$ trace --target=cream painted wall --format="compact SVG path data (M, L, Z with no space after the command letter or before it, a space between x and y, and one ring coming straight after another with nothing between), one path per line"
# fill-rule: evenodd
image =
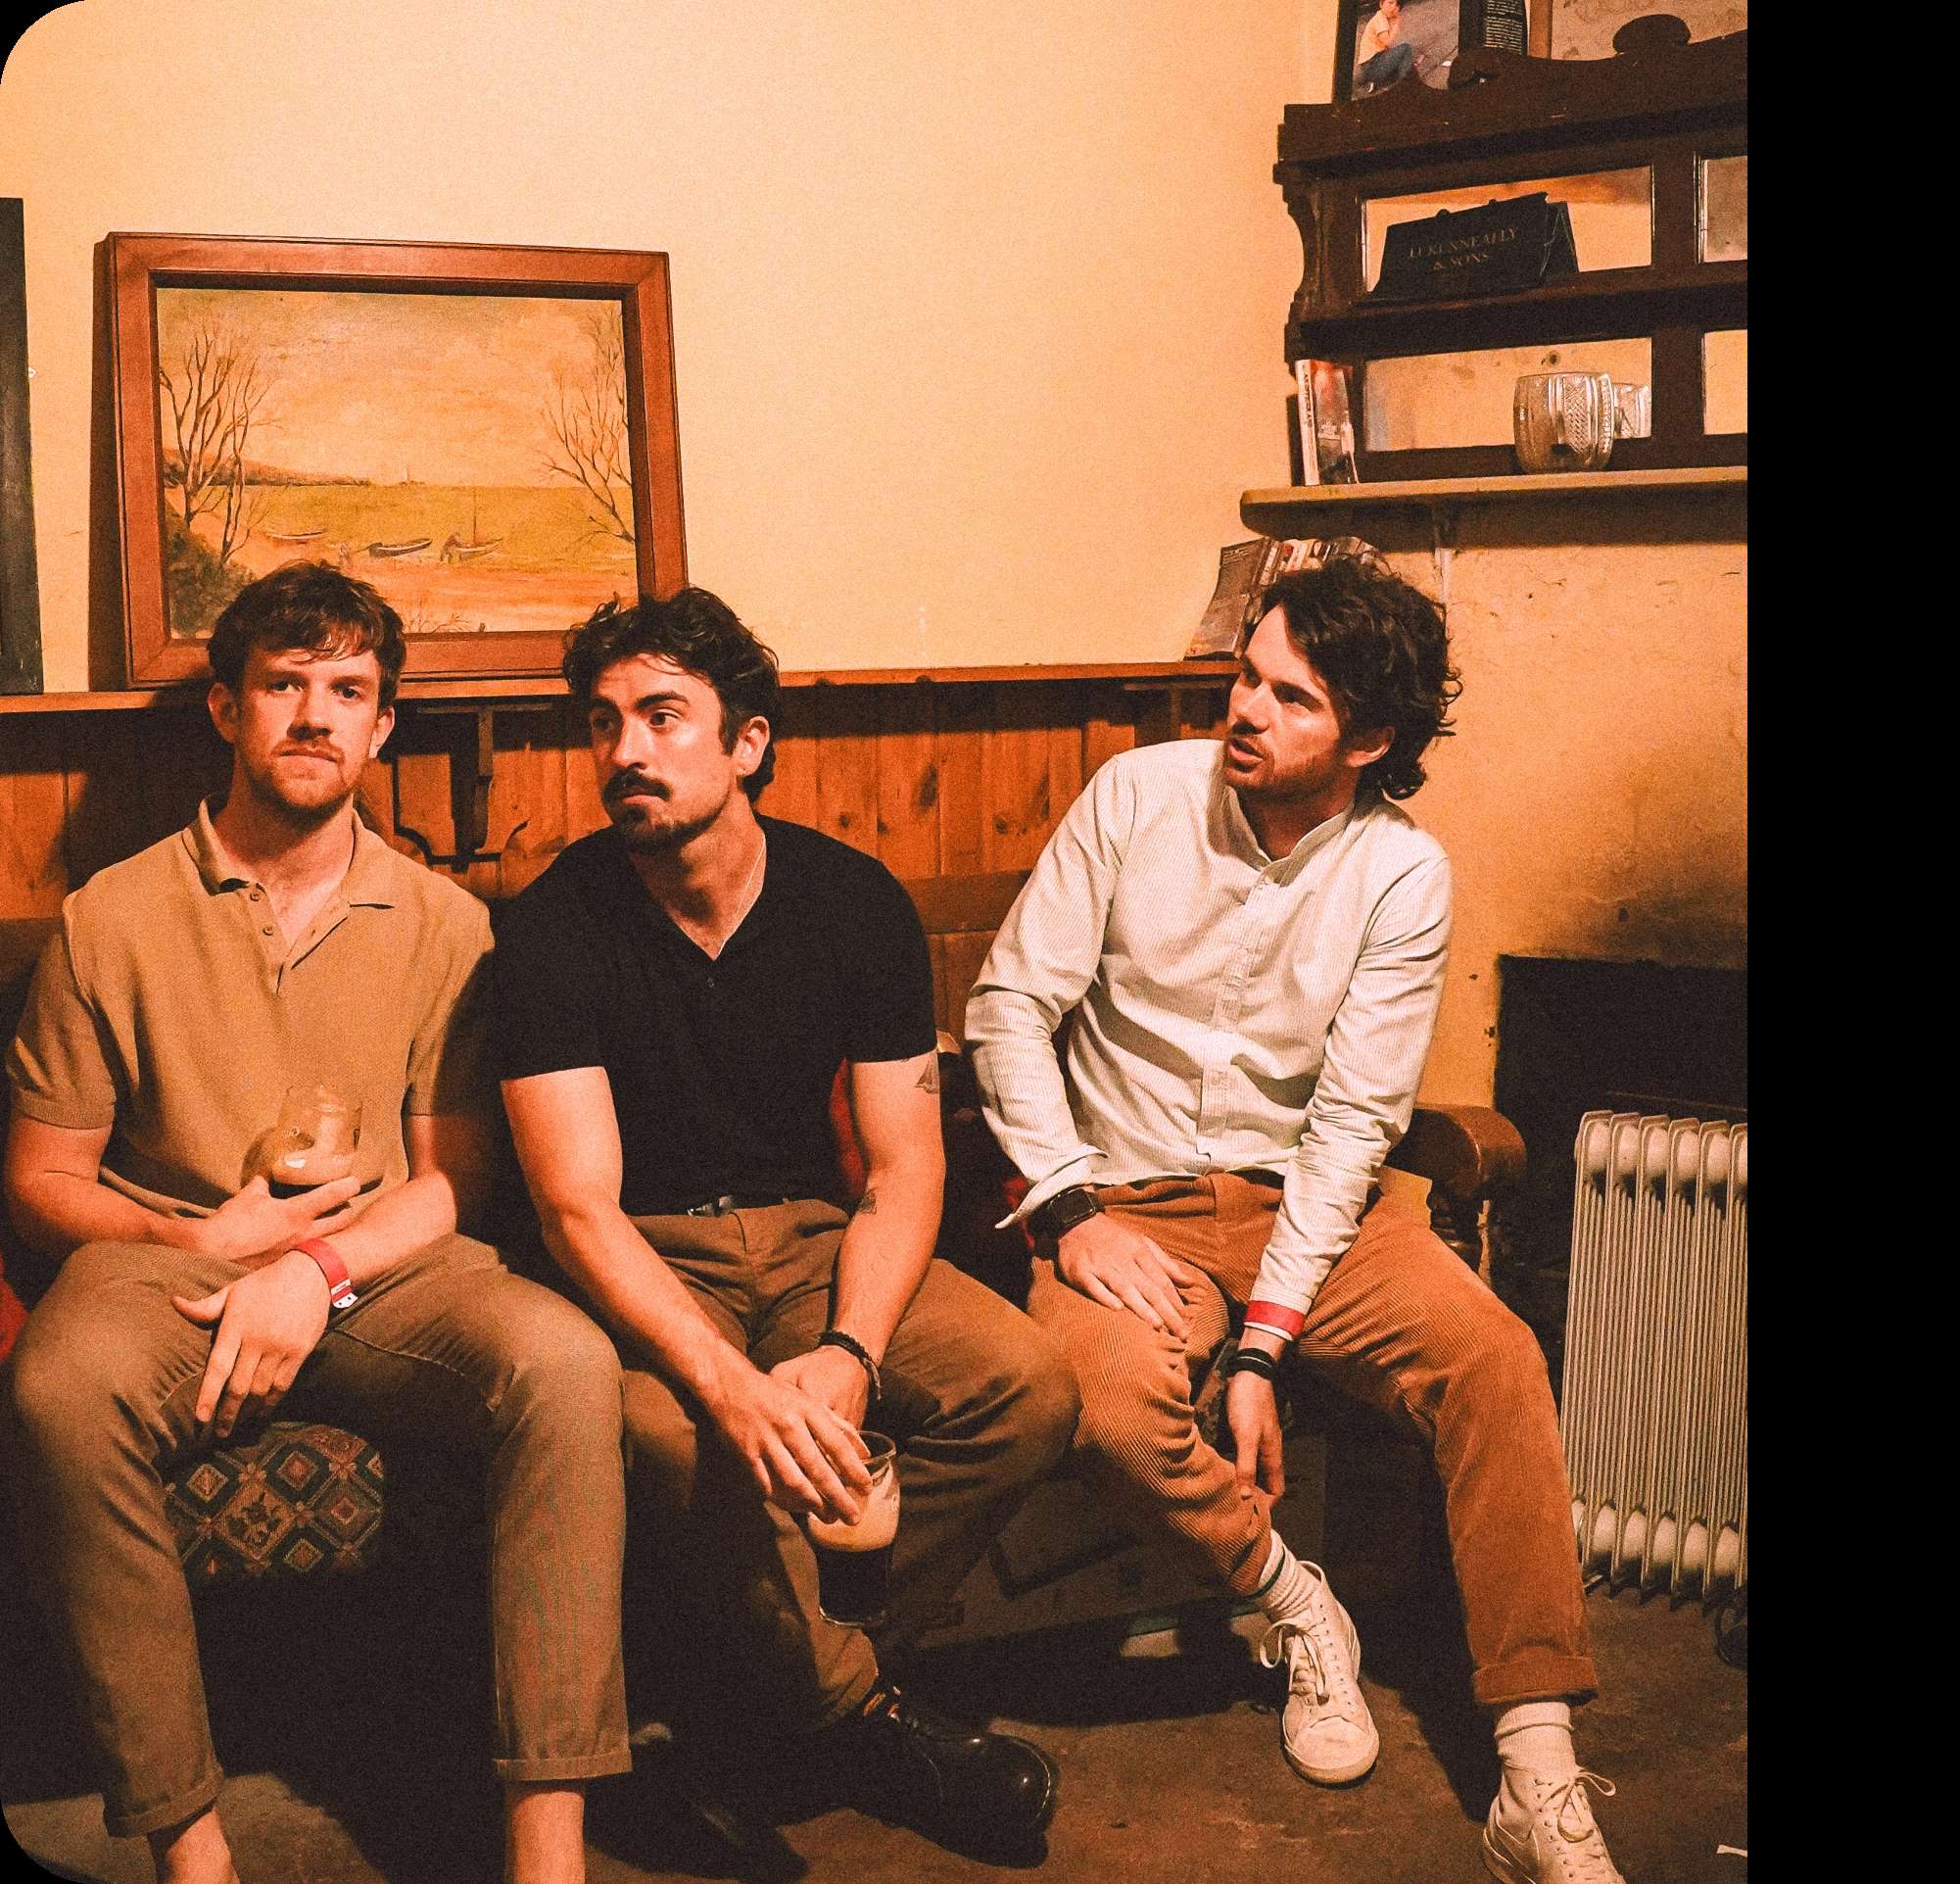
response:
M1269 177L1282 104L1300 92L1315 16L1334 2L1142 0L759 4L751 0L76 0L27 30L0 80L0 192L25 199L34 479L48 686L83 687L91 247L111 229L661 248L671 254L690 573L726 594L794 666L1178 656L1209 597L1220 543L1238 538L1237 493L1287 475L1280 326L1301 267L1298 241Z
M1488 1104L1495 1067L1501 952L1731 966L1746 963L1746 562L1741 502L1691 495L1646 506L1618 543L1601 530L1582 544L1562 540L1575 518L1544 506L1465 514L1450 571L1449 621L1464 690L1455 715L1458 733L1434 749L1428 782L1407 808L1447 846L1456 870L1456 919L1449 983L1422 1090L1430 1100ZM1403 575L1437 594L1434 557L1415 552L1391 556Z
M671 252L691 566L772 634L789 665L1177 656L1204 604L1241 489L1286 479L1280 327L1299 272L1299 245L1269 174L1282 103L1330 96L1334 0L1007 0L992 9L646 1L633 6L217 0L80 0L29 30L0 79L0 192L26 199L36 506L50 686L82 686L90 246L110 228L596 244ZM1467 692L1413 811L1456 859L1458 915L1450 985L1424 1091L1435 1100L1489 1100L1501 951L1740 962L1745 942L1745 556L1734 503L1711 544L1687 500L1640 515L1631 542L1566 542L1571 515L1479 512L1466 518L1451 577L1451 617ZM1401 554L1403 571L1435 593L1432 558Z

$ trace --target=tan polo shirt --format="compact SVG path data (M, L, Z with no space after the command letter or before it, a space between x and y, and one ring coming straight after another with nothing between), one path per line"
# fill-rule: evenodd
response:
M323 1082L363 1107L356 1171L365 1186L388 1187L407 1178L403 1115L494 1110L485 1053L482 967L493 942L481 901L359 827L349 872L303 935L287 949L263 887L241 875L221 849L203 804L193 826L98 874L64 901L61 928L41 956L7 1066L18 1114L70 1130L114 1128L102 1160L102 1181L156 1210L204 1215L240 1187L248 1148L277 1119L286 1087Z

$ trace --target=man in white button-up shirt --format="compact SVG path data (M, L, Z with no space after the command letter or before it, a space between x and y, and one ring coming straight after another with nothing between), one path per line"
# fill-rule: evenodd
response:
M1029 1309L1071 1352L1083 1393L1076 1456L1085 1474L1141 1534L1164 1538L1269 1617L1262 1658L1289 1668L1282 1749L1304 1777L1338 1784L1366 1774L1380 1745L1358 1683L1359 1641L1318 1568L1296 1560L1269 1523L1270 1502L1284 1490L1274 1363L1290 1344L1347 1391L1412 1424L1430 1445L1442 1479L1479 1700L1494 1712L1506 1777L1485 1832L1485 1861L1498 1876L1529 1883L1617 1879L1591 1815L1570 1737L1570 1705L1595 1691L1554 1407L1535 1338L1417 1216L1381 1201L1376 1174L1410 1121L1443 985L1452 905L1448 858L1393 802L1413 793L1457 691L1443 621L1424 596L1392 576L1351 560L1280 578L1243 655L1224 743L1174 742L1123 753L1100 769L1056 831L980 969L966 1020L989 1126L1030 1185L1021 1209L1037 1237ZM1237 1464L1226 1462L1195 1429L1193 1389L1242 1314L1225 1404Z

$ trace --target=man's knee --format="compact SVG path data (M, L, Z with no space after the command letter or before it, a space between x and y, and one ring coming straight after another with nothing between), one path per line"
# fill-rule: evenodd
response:
M504 1397L507 1408L528 1418L540 1419L586 1441L618 1448L623 1423L621 1377L617 1352L604 1332L576 1306L539 1285L529 1285L522 1316L513 1327L509 1380Z
M1076 1449L1114 1454L1134 1452L1146 1434L1165 1427L1167 1411L1182 1411L1188 1425L1188 1380L1184 1355L1171 1336L1151 1328L1128 1311L1110 1311L1098 1341L1077 1345L1072 1350L1082 1410L1076 1428Z
M1015 1406L1017 1427L1029 1447L1041 1453L1051 1465L1069 1450L1076 1431L1082 1404L1075 1369L1058 1344L1038 1326L1028 1323L1025 1352L1021 1357L1022 1382Z
M60 1287L26 1320L4 1372L7 1423L12 1437L47 1456L87 1444L119 1408L139 1404L156 1372L154 1358L128 1329L119 1330L96 1293L98 1284L126 1276L126 1245L98 1243L78 1249L68 1260Z
M1474 1315L1457 1319L1455 1335L1438 1371L1446 1392L1483 1404L1506 1407L1550 1393L1550 1382L1544 1355L1530 1327L1493 1294L1480 1290Z

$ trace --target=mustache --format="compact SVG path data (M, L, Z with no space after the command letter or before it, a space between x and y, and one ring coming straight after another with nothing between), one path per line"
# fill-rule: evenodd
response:
M276 755L298 755L323 758L338 762L343 757L338 748L330 743L293 741L281 744L276 749Z
M642 795L664 798L669 796L665 787L637 773L623 771L607 781L601 789L602 802L613 803L628 796Z

